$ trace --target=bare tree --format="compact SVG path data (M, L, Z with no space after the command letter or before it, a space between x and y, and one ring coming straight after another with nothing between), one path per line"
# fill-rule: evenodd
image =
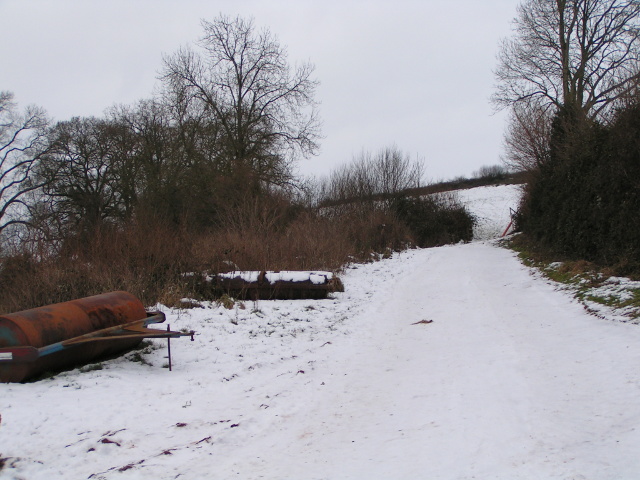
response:
M507 167L516 171L529 171L537 169L550 158L550 144L553 116L551 112L535 102L532 103L521 103L514 105L510 113L504 140L505 157L503 161Z
M224 156L232 163L232 168L249 172L261 182L284 185L291 177L290 163L301 156L313 155L318 151L319 123L314 95L318 83L311 78L314 68L310 63L303 63L292 70L287 61L287 52L267 29L257 33L251 20L220 16L212 22L202 21L205 34L198 43L201 54L186 47L164 59L164 69L162 77L172 90L183 96L193 97L207 107L221 124L223 135Z
M29 206L25 200L28 194L42 187L43 184L35 179L33 173L36 166L41 159L47 148L47 132L48 120L44 110L37 107L27 107L22 113L18 112L13 99L13 94L9 92L0 92L0 233L11 225L22 224L28 224L28 212Z
M496 73L498 87L492 99L497 107L508 107L533 100L542 105L568 110L587 118L598 118L604 114L614 101L634 88L639 78L640 48L640 39L638 26L640 13L640 0L526 0L519 5L514 23L515 29L515 38L503 40L498 58L499 64Z
M324 202L347 202L356 200L360 202L367 202L371 204L403 194L407 190L422 186L424 174L424 166L422 161L418 160L412 161L409 156L405 154L395 146L382 149L374 155L364 151L349 164L341 167L332 172L321 188Z

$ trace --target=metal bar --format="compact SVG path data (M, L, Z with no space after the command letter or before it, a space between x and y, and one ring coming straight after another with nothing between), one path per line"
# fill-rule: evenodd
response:
M0 348L0 364L19 362L32 362L41 357L52 354L77 345L98 342L144 338L167 338L169 343L171 338L178 338L184 336L190 336L193 342L193 331L187 333L171 331L167 325L167 331L145 328L148 324L163 323L166 318L163 312L150 312L149 317L125 324L107 328L69 339L39 348L31 346L21 346L4 348Z
M115 334L103 337L81 339L70 343L64 342L64 347L68 347L88 343L129 339L142 338L178 338L184 336L190 336L190 333L168 332L155 330L157 331L151 333L129 333ZM150 330L146 331L150 332Z
M146 326L152 323L161 323L165 321L165 315L161 312L154 312L154 314L143 319L134 321L129 323L99 330L59 342L64 346L70 345L75 343L79 343L85 339L90 339L98 337L103 337L114 333L120 331L133 328L134 329L139 326Z
M168 354L169 364L169 371L172 371L171 349L170 344L170 337L167 337ZM167 332L171 331L169 330L170 326L168 324L167 326Z

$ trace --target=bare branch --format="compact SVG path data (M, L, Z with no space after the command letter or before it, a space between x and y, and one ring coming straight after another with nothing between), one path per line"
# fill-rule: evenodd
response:
M514 38L502 42L498 58L498 66L495 72L498 84L492 101L497 108L510 107L529 100L556 107L569 106L583 112L585 117L601 118L619 97L626 94L633 85L637 83L640 64L640 39L639 32L640 2L635 0L526 0L518 8L517 16L514 21L515 33Z
M225 147L224 155L239 169L249 168L261 182L285 184L290 180L289 166L295 159L317 153L320 128L314 94L318 83L311 78L314 68L307 62L292 69L287 62L287 52L268 30L257 32L252 20L221 15L212 22L202 21L204 34L197 44L203 53L198 54L189 49L183 49L164 59L164 70L162 78L172 89L180 91L205 105L215 116L224 131L224 138L220 140Z
M45 112L40 108L31 106L26 108L23 112L19 112L13 100L13 95L9 92L0 92L0 232L10 225L27 223L28 205L24 200L28 194L38 189L43 185L34 178L33 172L47 150L48 146L47 130L48 120Z

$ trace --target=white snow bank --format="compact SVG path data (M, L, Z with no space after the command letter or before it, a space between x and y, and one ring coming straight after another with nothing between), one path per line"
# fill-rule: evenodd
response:
M333 277L333 273L322 271L267 271L264 278L271 284L281 281L284 282L302 282L309 281L317 285L322 285L328 283ZM254 283L258 281L262 272L258 271L234 271L218 275L219 278L233 279L238 278L245 282Z
M334 277L331 272L307 272L285 271L280 272L267 272L265 278L272 284L273 284L279 281L290 282L299 282L310 281L314 284L319 285L325 284Z
M519 204L522 193L522 185L502 185L498 186L488 186L456 191L457 195L460 201L470 212L476 216L477 223L474 229L474 240L485 240L500 237L511 222L511 210L515 211Z

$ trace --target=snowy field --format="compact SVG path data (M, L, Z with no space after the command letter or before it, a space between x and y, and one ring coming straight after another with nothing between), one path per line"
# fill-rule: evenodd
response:
M632 480L640 478L640 327L590 316L573 298L521 265L513 253L485 239L501 233L509 222L509 208L517 205L518 187L486 187L459 193L461 198L484 222L476 234L483 238L470 244L404 252L377 263L350 266L342 276L346 291L326 300L244 302L228 310L210 303L191 310L165 310L172 329L196 329L195 343L186 338L172 341L173 371L166 369L166 343L158 340L139 363L134 352L99 365L102 369L82 368L29 384L0 384L0 437L1 479L211 479L336 480L341 479Z
M498 237L504 233L511 221L511 211L517 209L522 187L518 184L508 186L489 186L457 191L458 200L470 210L476 218L476 225L474 229L474 240L486 240Z

